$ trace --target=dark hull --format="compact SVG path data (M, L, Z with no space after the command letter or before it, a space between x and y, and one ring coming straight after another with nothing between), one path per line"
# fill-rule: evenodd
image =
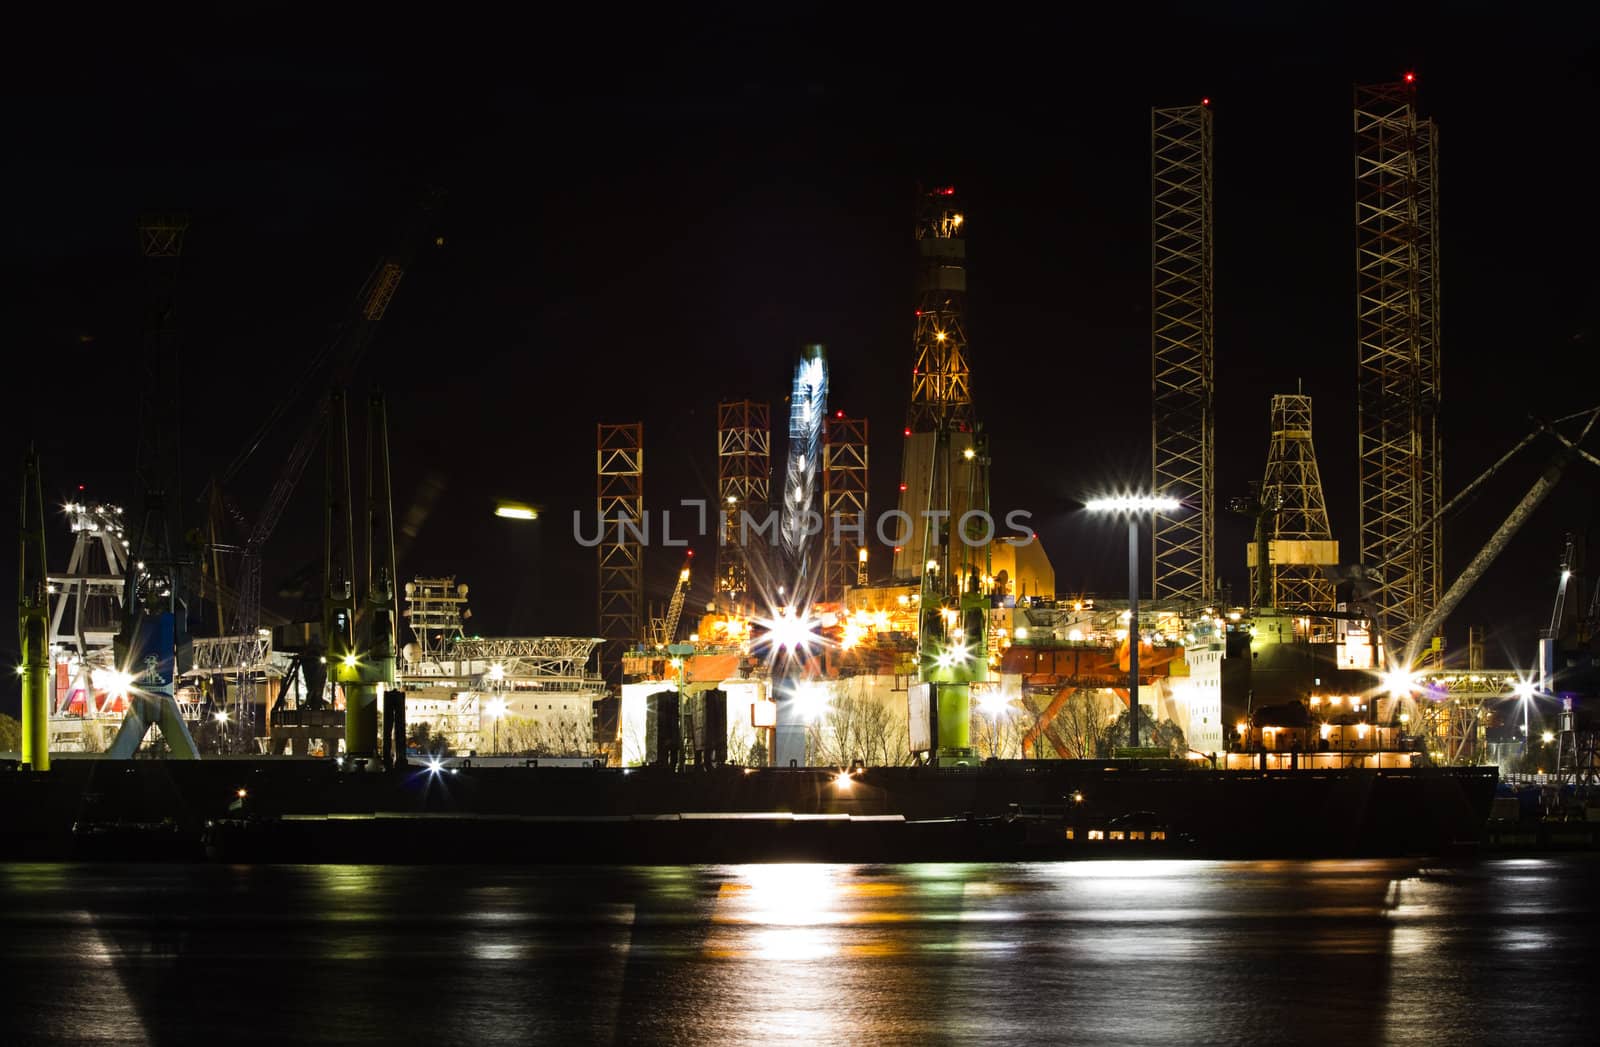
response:
M202 858L209 825L212 857L265 861L613 861L639 863L787 860L917 861L1090 856L1086 841L1056 842L1068 822L1140 812L1169 831L1168 847L1146 846L1151 853L1183 852L1218 857L1313 857L1435 855L1474 846L1482 839L1496 779L1493 768L1315 772L1218 772L1125 763L1052 761L1005 763L973 769L893 768L862 771L843 789L832 771L689 771L468 767L455 773L347 774L322 761L216 760L189 762L61 760L49 775L0 774L0 856L11 858ZM663 818L659 815L761 813L856 815L855 820ZM1017 810L1055 810L1027 836ZM230 811L240 787L248 792L243 808ZM901 823L858 820L899 815Z
M907 822L772 814L731 819L712 816L641 816L630 818L581 819L411 815L247 821L221 820L209 826L203 838L208 859L226 862L399 863L632 864L721 864L763 862L878 863L1170 858L1197 856L1193 842L1176 838L1157 841L1087 840L1080 829L1070 841L1058 821L1005 818L948 819Z

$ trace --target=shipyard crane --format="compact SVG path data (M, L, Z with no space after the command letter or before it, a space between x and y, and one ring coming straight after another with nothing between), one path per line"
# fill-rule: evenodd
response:
M692 550L687 552L685 561L679 573L678 580L670 600L666 618L654 620L654 624L656 646L664 649L675 641L678 628L690 581L693 554Z
M1494 462L1416 531L1414 541L1463 503L1506 464L1512 456L1542 435L1549 435L1561 445L1556 455L1541 473L1529 490L1413 631L1408 647L1396 661L1401 672L1408 671L1417 664L1422 653L1421 644L1439 628L1560 480L1571 461L1577 457L1600 467L1600 458L1579 446L1600 419L1600 406L1573 413L1550 422L1536 419L1533 429L1511 449ZM1554 427L1580 418L1585 419L1584 428L1575 441ZM1364 572L1356 571L1354 575L1357 600L1370 603ZM1383 622L1374 614L1373 627L1379 640L1387 646Z
M177 368L176 280L188 219L178 216L146 217L139 222L139 240L150 288L152 311L141 362L135 470L142 494L125 568L122 624L113 641L113 654L129 707L106 755L122 760L133 757L151 726L157 726L173 756L195 760L199 754L176 702L176 681L193 663L187 604L190 563L177 554L171 537L178 521Z
M402 238L400 251L382 256L361 286L343 325L302 372L288 395L278 400L268 417L214 483L213 488L232 481L309 382L331 370L335 386L344 385L369 347L409 265L415 237ZM252 637L261 625L261 549L277 528L325 426L328 401L321 401L317 412L302 429L282 466L241 552L238 594L233 633ZM254 685L249 675L242 673L237 694L237 725L242 737L248 737L252 728ZM428 198L418 216L430 213L435 197ZM435 246L442 246L442 238L434 239Z

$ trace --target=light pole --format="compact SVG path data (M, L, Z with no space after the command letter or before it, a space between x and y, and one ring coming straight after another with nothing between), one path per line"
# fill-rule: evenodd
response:
M1139 721L1138 691L1139 687L1138 660L1139 637L1138 616L1139 567L1138 557L1139 521L1143 513L1161 511L1171 512L1180 508L1182 503L1178 499L1149 495L1134 495L1092 499L1086 505L1090 512L1119 513L1126 517L1128 524L1129 611L1128 633L1130 654L1129 685L1129 700L1130 748L1138 747Z

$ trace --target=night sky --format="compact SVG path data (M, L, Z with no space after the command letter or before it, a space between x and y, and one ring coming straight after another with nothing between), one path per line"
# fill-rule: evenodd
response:
M1594 114L1597 110L1595 21L1566 13L1539 24L1476 4L1431 21L1426 12L1308 16L1221 8L1115 24L1084 20L1065 5L1053 15L919 7L866 22L855 8L820 9L759 23L676 15L445 29L424 44L290 51L190 43L152 57L140 46L21 49L7 60L9 216L3 258L9 320L6 461L18 469L29 440L42 448L47 504L75 491L132 505L133 370L144 314L134 220L145 210L185 210L191 217L182 270L184 527L198 524L205 478L231 457L320 346L426 185L449 193L431 229L446 245L420 250L353 385L355 403L376 383L388 394L397 517L439 490L399 573L455 574L473 586L474 627L483 634L593 633L595 558L571 538L571 510L593 511L595 423L644 420L649 507L715 495L715 406L719 399L769 399L780 429L785 386L802 342L827 344L832 406L871 419L875 510L892 505L912 358L916 184L956 184L968 215L970 359L978 414L993 438L995 506L1033 511L1061 592L1116 593L1125 582L1120 531L1079 511L1081 498L1149 479L1149 107L1212 99L1215 120L1217 501L1243 493L1265 464L1269 394L1302 388L1315 398L1316 445L1336 536L1348 561L1356 547L1351 85L1417 71L1422 109L1441 125L1445 486L1452 494L1528 431L1530 414L1557 415L1595 404ZM1449 623L1449 644L1464 656L1466 625L1488 626L1491 661L1527 664L1553 597L1564 532L1591 527L1600 471L1579 463ZM320 555L320 454L268 549L267 603L288 614L302 609L278 590ZM1551 447L1538 443L1447 525L1447 573L1458 571L1532 482ZM229 494L252 517L313 402L300 400ZM1218 515L1221 576L1244 599L1247 521ZM647 598L665 602L680 559L667 549L648 559ZM533 526L493 518L496 497L536 502L547 514ZM695 602L708 598L713 544L702 538ZM49 548L61 571L71 545L60 517Z

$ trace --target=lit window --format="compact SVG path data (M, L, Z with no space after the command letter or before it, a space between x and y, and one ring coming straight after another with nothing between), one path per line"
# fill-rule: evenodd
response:
M1166 834L1164 830L1150 830L1150 840L1166 840Z
M1105 835L1104 830L1092 829L1087 832L1087 839L1092 840L1101 840L1105 839Z
M1065 830L1065 840L1071 840L1075 839L1075 831L1072 827Z
M1129 833L1129 839L1134 840L1141 840L1145 839L1145 832L1141 830L1134 830Z
M1121 840L1125 839L1125 832L1122 830L1111 830L1109 838L1112 840Z

